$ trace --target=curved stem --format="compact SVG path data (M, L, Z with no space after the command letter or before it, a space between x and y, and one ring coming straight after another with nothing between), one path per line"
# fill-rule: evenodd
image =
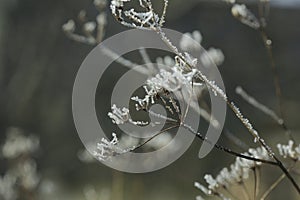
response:
M262 196L260 199L263 200L267 197L276 186L287 176L284 174L282 174L269 188Z
M275 63L272 46L272 42L268 37L265 27L266 27L265 21L266 21L264 14L264 6L263 4L260 0L258 3L258 7L261 26L260 25L259 31L263 41L263 43L267 52L273 76L273 82L275 89L275 93L277 98L278 104L279 114L283 121L281 124L282 127L285 131L290 140L294 140L294 139L291 134L290 130L285 123L285 118L284 113L282 96L282 92L278 70ZM265 2L268 4L265 6L269 7L269 2Z
M282 174L273 184L269 187L261 197L261 200L264 200L272 191L273 190L274 190L277 185L286 177L286 174ZM288 171L292 170L295 166L296 162L286 170L288 170Z
M226 103L229 107L236 115L243 125L251 134L255 139L255 140L259 142L261 146L265 148L271 158L273 158L276 162L275 166L276 165L284 172L299 194L300 194L300 188L294 179L289 173L280 160L276 157L271 148L266 143L258 134L258 132L254 129L253 129L251 124L250 124L248 119L244 118L242 114L234 104L233 102L229 100L225 92L212 82L209 80L207 78L200 70L196 75L196 77L203 81L207 86L209 88L218 94ZM164 32L163 33L161 29L159 29L159 35L160 33L162 40L169 46L174 48L171 48L175 54L176 54L185 61L186 65L188 65L192 70L192 68L182 55L182 54L178 52L178 50L171 42L166 36ZM228 153L233 153L229 151L228 151ZM199 137L198 133L196 135ZM233 154L233 155L238 156L238 155Z
M158 136L166 132L175 128L179 127L179 123L178 125L175 125L162 130L157 133L145 141L134 148L130 150L131 152L136 150L142 147Z
M249 160L255 161L277 166L278 165L277 162L271 161L260 159L245 155L241 154L231 150L216 143L215 145L214 143L214 147L219 150L223 151L234 156L242 158ZM206 139L202 134L196 131L191 127L185 124L183 124L183 128L184 127L190 131L192 133L196 135L196 137L197 137L203 141L207 142L211 144L211 142Z

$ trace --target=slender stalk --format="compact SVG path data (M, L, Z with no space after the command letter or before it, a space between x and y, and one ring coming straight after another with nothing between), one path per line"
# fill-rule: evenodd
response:
M244 158L245 159L255 161L277 166L278 165L277 162L265 160L260 159L245 155L232 151L232 150L222 146L216 143L214 146L217 149L225 152L236 157ZM196 135L196 137L197 137L203 141L207 142L211 144L211 142L206 139L202 134L194 130L193 128L186 124L183 124L183 128L184 127L192 133Z
M253 167L254 182L255 183L254 186L254 195L253 193L254 197L254 200L255 200L259 193L260 183L260 169L259 167L255 167L254 169Z
M226 192L233 197L233 199L239 200L240 198L233 194L228 188L224 186L225 187L223 187Z
M275 188L286 176L285 174L282 174L269 188L261 197L260 199L262 200L266 199L266 198Z
M251 200L251 196L248 188L247 187L247 186L243 180L242 182L243 188L244 188L249 199Z
M265 114L272 118L278 125L283 127L284 130L286 128L283 125L284 121L274 112L276 111L274 111L258 101L252 96L249 95L242 87L238 86L236 89L236 93L240 95L245 101L254 107L261 111Z
M270 157L277 162L269 161L268 160L269 164L277 165L285 174L298 192L300 195L300 189L298 185L294 179L289 172L282 163L275 155L270 146L267 145L265 141L261 138L256 130L252 126L248 119L243 116L242 114L232 101L228 99L226 93L221 89L213 82L208 79L201 71L197 71L194 77L205 83L207 87L219 96L226 102L229 107L235 114L242 124L249 132L254 138L255 142L259 142L259 143L268 153ZM180 59L185 63L186 71L190 71L194 68L187 60L184 55L180 53L177 47L173 45L166 35L162 30L161 26L154 18L154 13L152 5L150 1L146 1L147 6L145 7L148 11L152 12L152 20L151 24L147 19L144 23L140 18L133 15L128 15L128 17L140 24L139 29L154 30L159 36L160 34L161 39L177 56ZM120 14L123 10L123 7L117 8L114 9L118 9L119 15L114 11L113 13L117 20L122 24L129 27L137 28L137 26L124 22ZM261 29L262 35L265 42L269 50L269 56L272 62L274 62L273 55L270 44L271 41L268 39L263 29ZM278 73L276 67L273 68L275 76L275 81L276 92L277 96L281 99L281 91L280 87L278 87L279 83ZM241 155L219 146L219 149L232 154L233 155L241 157ZM196 136L206 142L206 139L202 135L195 131L193 132ZM281 101L280 99L279 104L281 110L281 114L283 113L282 110ZM150 27L143 28L146 23ZM249 159L256 160L253 158L249 157ZM184 127L189 128L188 125ZM273 63L272 66L276 66ZM215 145L216 149L218 147Z
M172 126L162 130L163 131L160 131L145 141L134 148L130 150L132 152L138 149L139 149L145 145L158 136L166 132L175 128L179 127L179 125L175 125L173 126Z
M249 120L245 119L242 114L237 108L232 101L230 101L224 91L222 90L217 86L209 80L207 78L201 71L198 71L198 72L195 77L204 82L207 86L209 88L218 94L226 103L229 107L236 115L243 125L249 132L254 137L255 141L259 142L262 147L264 147L267 152L268 152L269 156L275 160L277 164L276 165L284 172L299 194L300 194L300 188L294 179L289 173L282 163L275 155L271 148L266 143L258 134L256 130L252 128L252 126L249 122ZM158 27L159 28L155 29L157 33L161 36L162 41L166 43L174 53L182 59L191 70L193 67L189 65L189 64L184 57L166 36L162 29Z
M286 177L286 174L282 174L267 190L268 191L264 191L266 192L262 195L261 200L264 200L272 191L273 190L274 190L277 185ZM286 170L291 171L295 166L296 162L291 166Z
M273 76L273 82L275 89L275 93L277 98L277 102L279 111L280 118L282 118L283 119L282 126L290 140L294 140L291 133L290 129L288 127L285 122L285 117L284 113L282 95L282 91L280 83L280 79L277 67L276 66L274 57L273 53L272 42L267 35L265 27L266 27L266 19L264 15L267 14L265 15L269 14L264 12L264 5L267 9L268 13L269 6L269 2L264 2L259 1L258 4L258 11L260 19L260 23L261 25L259 29L258 29L260 33L264 45L267 52L272 72Z
M130 150L132 152L142 147L158 136L162 134L175 128L177 128L181 126L185 128L191 132L192 133L196 135L196 137L197 137L203 141L207 142L211 144L211 142L207 140L204 136L193 129L193 128L186 124L182 123L179 123L175 125L162 130L151 137L142 143L135 147ZM244 158L245 159L263 163L277 166L277 163L272 161L265 160L241 154L231 150L218 144L215 144L214 147L215 148L222 151L227 153L236 157Z
M241 180L240 184L242 187L242 192L245 197L245 199L250 200L250 196L248 191L243 180L242 182Z

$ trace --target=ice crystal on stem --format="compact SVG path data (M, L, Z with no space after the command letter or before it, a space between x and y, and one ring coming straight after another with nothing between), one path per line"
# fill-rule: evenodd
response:
M162 69L159 74L152 78L147 80L147 85L148 85L152 88L153 88L157 91L164 89L171 92L174 92L181 89L186 86L191 84L192 79L196 71L193 71L189 73L185 74L179 69L174 67L171 72Z
M112 0L110 5L111 11L113 15L122 25L133 28L147 29L151 29L154 30L162 26L164 22L166 11L166 9L168 5L168 1L167 0L163 1L165 2L164 5L163 13L161 17L156 13L154 12L151 1L149 0L139 0L139 2L141 9L145 11L137 11L133 8L127 10L126 11L124 7L126 2L127 3L131 1L132 0Z
M293 160L297 160L296 161L300 160L300 144L297 146L295 146L294 141L290 140L289 141L287 145L279 144L277 144L277 149L278 147L279 154L285 158L289 158Z
M112 120L113 123L119 125L119 124L123 124L128 122L135 125L148 125L148 122L139 121L135 121L131 119L129 112L129 109L124 107L122 109L118 108L115 104L112 107L112 112L109 112L108 115Z
M118 144L119 142L116 134L114 133L112 133L112 137L113 137L111 141L109 141L105 138L102 138L101 142L97 143L97 148L93 153L93 154L97 159L101 161L105 161L113 156L120 155L118 154L126 153L126 151L119 147Z
M249 120L243 116L243 115L238 107L232 102L231 105L236 115L242 122L250 132L253 136L254 137L254 141L255 143L259 141L260 139L260 137L258 133L253 127Z
M121 108L119 108L114 104L112 107L112 112L110 112L109 111L108 116L112 119L113 123L118 124L125 124L123 123L128 122L130 117L129 116L129 109L125 108L119 109Z
M223 188L227 189L234 185L238 185L248 179L250 173L253 169L258 167L262 165L262 162L254 161L238 157L233 164L231 164L229 169L224 167L220 172L214 179L212 175L206 174L204 178L207 184L207 187L197 182L193 185L200 190L205 194L209 196L217 196L223 199L229 199L225 195L221 193ZM261 147L254 149L249 149L244 155L250 156L258 159L269 160L271 159L266 150Z

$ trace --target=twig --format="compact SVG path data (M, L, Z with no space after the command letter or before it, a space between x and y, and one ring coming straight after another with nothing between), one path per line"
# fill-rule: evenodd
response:
M196 76L200 81L204 81L204 82L207 86L209 88L219 95L226 103L229 107L236 115L243 125L249 132L254 137L255 141L258 141L261 145L261 146L265 148L269 155L269 156L275 160L277 164L276 165L284 172L299 194L300 194L300 188L294 179L289 173L280 160L277 158L272 150L258 134L258 132L254 129L253 128L248 119L244 118L242 114L232 101L230 101L224 91L222 90L216 85L206 78L206 76L200 71L196 74ZM184 61L186 61L186 65L187 65L192 69L193 67L189 65L189 64L178 50L171 42L166 36L164 32L160 29L162 28L156 28L157 32L161 37L162 41L164 41L171 49L176 54Z
M286 177L286 174L282 174L268 189L269 190L265 191L265 193L261 196L261 200L263 200L270 194L272 190L274 190L277 185ZM292 170L295 166L296 165L292 165L292 166L288 168L288 171Z
M265 48L267 52L273 76L273 82L278 103L278 107L280 115L280 117L282 120L282 126L286 133L289 138L289 139L294 140L292 136L291 132L287 125L286 126L285 119L283 105L282 95L282 91L280 83L280 79L277 67L276 66L273 53L272 42L267 35L265 27L266 27L266 18L268 14L269 10L270 2L268 1L261 2L263 1L259 0L258 5L259 14L260 20L261 25L259 29L258 29L262 38ZM266 10L264 12L264 6Z

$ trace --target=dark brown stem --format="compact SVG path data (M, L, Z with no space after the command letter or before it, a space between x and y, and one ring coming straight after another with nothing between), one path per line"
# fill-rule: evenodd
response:
M291 134L290 130L285 123L285 117L284 113L282 96L282 92L278 70L275 63L272 46L272 42L269 38L267 34L265 29L266 25L265 21L266 21L264 14L264 5L259 0L258 5L258 6L260 21L261 27L260 25L259 31L263 41L263 43L267 52L273 76L273 82L275 89L275 93L277 98L278 104L279 115L283 120L281 126L285 131L290 140L294 140L294 139Z
M265 160L257 158L256 158L232 151L232 150L222 146L216 143L215 145L214 143L214 147L219 150L223 151L231 155L242 158L249 160L255 161L277 166L278 164L277 162ZM201 139L203 141L207 142L212 145L213 145L212 142L211 142L200 133L196 131L191 127L185 124L183 124L183 128L184 127L190 131L191 133L195 134L197 138Z

